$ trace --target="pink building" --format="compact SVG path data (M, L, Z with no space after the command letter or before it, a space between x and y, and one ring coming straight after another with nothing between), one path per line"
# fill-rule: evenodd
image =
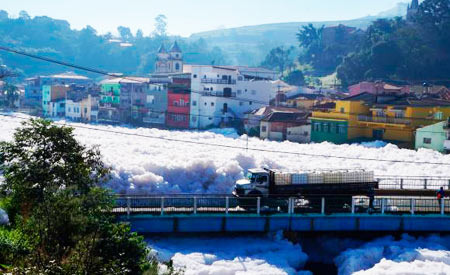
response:
M410 87L408 86L396 86L382 82L360 82L360 83L353 85L348 88L349 90L350 96L354 96L365 92L372 94L383 93L409 93L410 91Z

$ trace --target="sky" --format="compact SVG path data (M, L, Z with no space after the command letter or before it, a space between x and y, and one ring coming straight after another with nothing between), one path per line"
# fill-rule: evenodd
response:
M87 25L93 26L99 33L116 32L117 26L128 26L134 32L138 29L142 29L146 35L154 31L154 18L161 13L168 17L168 32L172 35L188 36L193 33L224 28L272 23L353 19L370 15L374 15L394 7L398 2L404 2L408 0L157 0L42 0L0 0L0 9L6 10L11 16L17 16L21 10L27 11L31 17L45 15L53 18L68 20L72 27L79 30Z

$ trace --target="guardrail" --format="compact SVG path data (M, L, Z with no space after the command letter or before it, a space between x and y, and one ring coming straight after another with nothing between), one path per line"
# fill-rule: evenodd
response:
M411 120L407 119L400 118L386 117L367 116L365 115L358 115L358 121L367 122L381 123L394 124L403 124L407 125L411 124Z
M398 177L380 176L375 178L378 180L379 185L379 189L398 189L402 190L406 189L413 190L436 190L436 191L442 187L446 190L450 190L450 178L446 177Z
M349 214L366 213L391 214L439 214L441 215L450 214L450 199L424 198L376 197L372 199L360 196L355 197L341 196L323 197L317 196L305 198L264 198L260 197L240 198L225 196L163 196L159 197L153 196L146 197L126 196L117 197L116 206L113 210L114 213L127 215L136 214L164 215L179 214L187 214L191 215L202 214L254 214L258 215L287 214L291 215L298 214L332 214L345 213Z

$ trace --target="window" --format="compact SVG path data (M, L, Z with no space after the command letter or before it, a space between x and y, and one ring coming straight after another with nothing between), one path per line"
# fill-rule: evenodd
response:
M239 106L243 106L243 102L241 100L239 103Z
M178 63L176 63L175 67L176 71L180 70L180 64ZM178 55L177 56L178 58Z
M436 112L435 115L435 119L438 120L442 120L443 118L443 112Z
M197 121L197 117L196 116L192 116L192 121L195 122Z
M177 101L173 101L173 106L178 106L178 102Z
M71 108L69 106L68 108L68 112L71 112Z
M337 133L337 128L335 123L330 123L330 133Z
M329 132L329 124L328 123L324 123L323 126L323 131L325 132Z
M243 79L243 77L242 76L238 76L237 80L238 78L238 81L242 81Z
M192 104L193 106L197 106L197 101L193 101Z
M345 134L346 133L346 129L345 125L338 125L338 133L341 134Z
M431 138L424 138L423 141L424 144L431 144L432 140Z
M316 123L312 124L314 125L313 129L315 130L313 131L319 132L320 130L320 123Z
M341 113L345 113L345 108L343 107L341 107L340 110Z
M211 106L214 106L214 102L211 102Z
M87 112L87 108L85 106L84 111L85 115Z
M207 102L205 102L204 105L207 106Z
M194 73L193 78L197 78L197 75L195 74Z
M185 106L185 103L183 99L180 99L180 106Z
M249 105L252 105L252 101L249 101Z
M262 126L261 128L261 132L266 132L267 131L267 127L266 126Z
M395 118L404 118L405 117L405 113L402 111L400 112L395 112Z

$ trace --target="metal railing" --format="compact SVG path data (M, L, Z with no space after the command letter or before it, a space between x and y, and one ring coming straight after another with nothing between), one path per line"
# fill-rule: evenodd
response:
M407 125L411 124L411 120L407 119L400 118L386 117L367 116L365 115L358 115L358 121L369 122L379 123L398 124L403 124Z
M227 79L218 79L206 78L202 78L201 81L201 83L206 84L225 84L234 85L236 84L236 80L232 79L231 80Z
M426 197L414 197L410 198L402 197L378 197L372 198L361 196L331 196L327 197L315 196L304 198L271 198L257 197L239 198L227 196L218 196L211 197L199 196L136 197L130 196L118 196L113 212L117 214L125 214L129 216L133 214L165 215L180 214L194 215L199 214L231 214L235 215L244 214L262 215L285 214L291 215L298 214L336 214L340 213L355 214L361 213L380 214L407 214L411 215L420 214L435 214L446 215L450 214L450 199Z
M446 190L450 190L450 177L413 177L415 176L407 177L401 177L379 176L375 177L378 181L379 189L389 189L412 190L436 190L436 191L442 187Z

